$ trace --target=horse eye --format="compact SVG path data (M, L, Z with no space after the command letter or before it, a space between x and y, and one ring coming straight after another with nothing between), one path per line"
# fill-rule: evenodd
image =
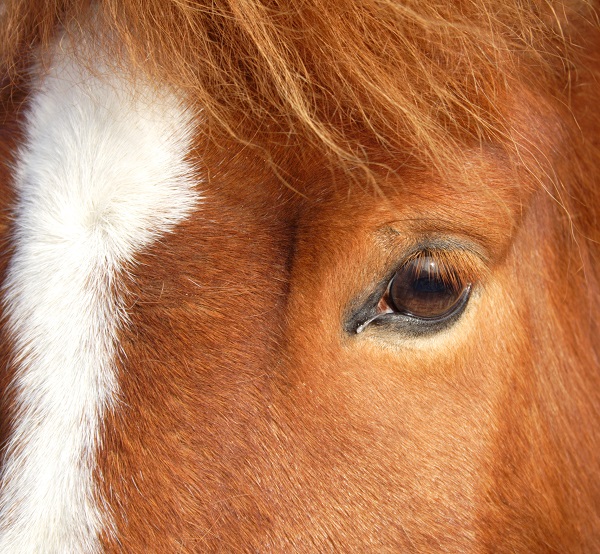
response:
M391 311L425 320L438 320L443 319L455 313L464 306L469 295L471 287L471 283L463 283L457 276L442 270L439 265L433 257L425 255L412 260L404 264L396 273L390 282L384 299Z

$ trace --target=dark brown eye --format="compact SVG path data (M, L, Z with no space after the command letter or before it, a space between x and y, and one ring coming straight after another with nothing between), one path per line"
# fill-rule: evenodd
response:
M468 298L471 284L461 282L457 275L440 265L433 256L422 255L405 263L396 273L390 283L386 294L385 301L393 311L421 319L442 319L454 313L463 306Z

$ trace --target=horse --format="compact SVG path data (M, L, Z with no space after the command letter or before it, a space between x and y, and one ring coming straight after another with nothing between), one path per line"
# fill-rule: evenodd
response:
M0 7L1 122L0 127L1 347L0 553L321 553L404 552L588 553L600 550L600 280L600 31L596 3L583 0L304 0L297 2L254 0L64 0L60 2L7 0Z

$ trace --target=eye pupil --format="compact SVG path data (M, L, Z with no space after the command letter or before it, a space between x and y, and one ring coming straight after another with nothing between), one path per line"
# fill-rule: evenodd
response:
M389 286L386 300L393 310L422 319L440 319L452 314L468 295L470 288L470 284L464 284L454 275L450 275L442 270L432 256L421 256L403 265L396 273Z

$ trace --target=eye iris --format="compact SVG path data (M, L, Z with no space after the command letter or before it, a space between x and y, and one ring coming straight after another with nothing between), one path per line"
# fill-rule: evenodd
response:
M469 285L464 285L454 275L452 279L443 273L435 260L429 256L424 256L407 263L397 271L388 289L388 302L392 308L402 313L425 319L433 319L440 318L452 312L454 307L468 294Z

